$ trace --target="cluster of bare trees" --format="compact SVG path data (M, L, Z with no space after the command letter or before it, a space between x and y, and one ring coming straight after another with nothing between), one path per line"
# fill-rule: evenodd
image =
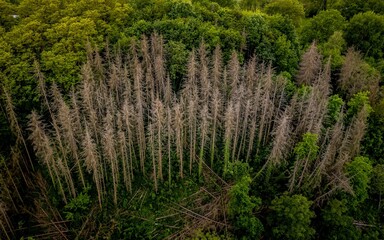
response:
M297 79L303 86L296 91L287 90L290 83L285 77L275 75L270 65L261 62L254 57L241 66L237 54L233 53L228 63L224 66L219 46L210 54L204 43L191 53L188 63L188 73L181 91L175 94L165 68L163 38L155 34L149 38L143 37L140 42L134 43L130 52L124 55L118 51L113 59L108 53L103 60L98 51L89 51L87 63L82 67L82 84L68 96L63 96L54 82L48 89L41 73L37 70L40 89L50 120L49 127L35 111L30 116L30 137L37 156L46 166L51 179L66 201L68 197L76 197L77 189L92 178L97 190L100 207L105 199L108 186L112 188L114 203L118 203L118 192L122 187L131 192L134 179L138 173L152 180L156 191L161 182L185 176L195 171L200 174L205 167L213 166L225 173L236 159L255 164L254 158L262 152L271 152L259 167L260 172L289 164L294 165L289 182L291 192L310 184L324 188L324 195L338 189L349 189L348 180L343 171L344 164L358 154L359 145L363 135L367 115L364 107L349 126L344 127L341 108L339 121L325 128L323 124L328 111L328 100L330 93L330 64L322 65L321 57L314 44L305 55ZM315 155L296 159L294 164L287 163L295 147L305 133L316 134L319 148Z
M378 99L379 90L380 88L379 84L381 76L379 72L367 64L363 59L361 53L357 51L353 48L349 48L345 56L345 60L343 65L341 71L340 77L338 83L340 89L346 96L348 98L361 91L370 91L370 100L374 101Z

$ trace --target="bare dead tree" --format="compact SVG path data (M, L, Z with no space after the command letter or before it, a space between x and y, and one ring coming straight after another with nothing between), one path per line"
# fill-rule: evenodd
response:
M287 156L292 149L292 141L291 137L292 131L291 127L292 115L292 108L287 108L278 120L276 128L272 134L274 138L273 141L273 146L271 152L265 165L272 164L270 165L276 166L280 165L282 161L284 161Z
M128 147L128 154L130 173L131 176L130 179L133 180L133 162L135 162L135 167L138 167L139 165L137 162L137 160L135 152L135 140L136 132L134 129L136 121L134 106L127 101L129 100L125 100L121 110L124 125L123 127L127 137L126 138L127 143Z
M152 55L154 66L155 79L156 79L155 89L157 89L156 97L159 98L164 95L165 89L166 74L165 67L165 56L164 41L162 36L157 34L158 33L155 33L151 35L151 47Z
M132 191L132 183L131 176L132 176L129 162L130 156L127 144L128 143L126 135L124 130L123 129L123 121L120 113L119 111L116 115L117 121L116 120L117 130L116 135L117 139L117 143L118 155L122 166L123 178L124 184L127 191L130 192Z
M202 174L203 162L205 158L205 146L207 142L209 127L210 116L209 115L208 106L205 104L200 112L200 129L199 127L200 133L200 146L199 159L198 170L200 176Z
M1 212L0 219L0 224L2 231L2 232L0 235L0 237L3 237L9 240L15 237L14 230L13 232L13 227L6 211L7 211L6 204L2 202L0 202L0 214Z
M167 144L166 142L167 147L168 167L168 181L170 185L172 178L172 166L171 159L172 161L171 151L172 143L174 140L174 131L172 128L173 119L172 118L172 111L171 106L167 106L166 111L166 126Z
M63 136L63 144L69 147L68 152L71 152L71 154L77 167L80 179L85 188L85 182L82 169L79 158L78 153L78 149L76 135L74 131L73 122L71 118L71 110L68 106L64 101L58 88L56 84L53 84L52 87L53 102L57 109L57 119L62 131L61 135ZM67 164L66 158L67 157L63 151L64 165L65 168Z
M335 159L342 142L343 138L343 124L340 119L333 127L330 133L329 142L328 140L323 152L319 156L317 161L314 166L314 169L311 174L309 178L308 185L315 187L319 187L321 183L324 178L328 180L331 172L332 172L332 165L335 164Z
M220 81L222 74L222 53L219 45L217 45L214 52L212 59L213 65L211 68L211 76L213 84L215 87L219 87Z
M220 121L221 117L222 105L222 99L220 92L218 88L215 88L214 92L213 93L211 104L211 108L212 114L211 112L212 120L212 131L211 136L210 151L210 155L211 167L213 166L214 158L215 158L216 148L217 132L219 131L219 127L221 123Z
M146 102L151 102L155 100L156 96L156 83L154 75L154 66L153 59L152 59L150 51L151 51L149 42L147 36L143 35L141 39L141 51L143 56L142 67L145 73L144 72L145 78L145 85L146 97Z
M240 72L241 70L240 65L236 51L233 51L229 63L228 75L230 82L230 92L234 92L236 89L240 79Z
M346 152L348 152L349 156L353 158L359 154L360 150L360 143L362 140L364 136L367 124L367 119L369 114L366 106L364 106L353 119L351 125L347 128L341 149L340 150L341 153Z
M246 159L247 163L249 160L254 147L254 140L255 142L257 128L259 124L259 116L260 106L262 102L262 83L260 80L257 84L256 90L253 92L252 101L252 107L250 111L250 118L253 119L250 126L249 131L249 137Z
M162 148L163 142L163 135L164 129L165 115L165 111L164 106L160 99L156 99L152 107L152 122L154 134L155 147L156 151L155 156L157 160L157 175L158 177L162 182L163 178L163 146Z
M315 42L313 42L309 48L304 54L300 63L300 66L299 71L296 77L296 79L297 83L301 85L302 84L311 85L313 81L315 81L320 73L322 64L321 63L321 56L319 52L318 51L317 46Z
M232 139L233 139L233 131L235 123L235 113L234 104L230 101L229 104L226 110L225 115L225 127L224 146L224 172L227 171L229 163L230 163Z
M192 171L192 165L196 160L196 154L197 134L197 115L198 101L193 96L192 99L189 99L189 103L187 107L188 122L189 136L189 150L190 148L189 155L190 160L189 162L189 166L190 174Z
M200 88L201 92L200 95L200 101L202 104L206 103L209 99L212 87L212 84L209 77L209 72L207 55L206 48L204 41L202 41L198 50L199 60L199 81L201 85Z
M153 178L155 190L157 193L158 189L158 184L157 179L158 179L157 175L156 156L155 137L155 130L153 124L149 124L148 129L148 142L149 148L151 152L152 160Z
M354 48L349 48L346 54L344 62L340 72L340 77L338 83L340 90L345 94L348 99L358 92L365 91L370 91L370 100L375 101L379 92L380 73L371 68L367 63L365 63L360 52L354 50Z
M64 176L71 176L67 167L61 167L60 172L59 171L57 164L55 160L55 151L51 145L52 141L45 132L45 127L37 113L33 111L30 117L29 126L29 131L31 132L29 138L32 142L33 147L36 154L43 162L47 167L50 176L53 184L57 187L59 191L62 196L65 203L67 203L67 199L60 177L61 174L64 174ZM70 180L66 182L71 182Z
M181 108L181 104L176 102L173 109L174 115L173 125L175 129L176 149L177 156L179 160L179 167L180 177L183 178L184 174L183 175L184 168L183 170L184 162L183 164L184 149L184 145L183 141L184 137L184 119L183 112Z
M94 81L91 76L92 76L92 70L90 64L91 63L86 63L82 68L82 75L83 79L81 88L82 108L85 110L86 114L87 121L90 122L90 123L92 134L95 138L97 144L100 144L99 138L97 133L99 132L98 125L97 108L95 105L96 100L94 100L93 92L95 92L96 91ZM101 98L98 95L97 98ZM99 103L98 106L100 106Z
M82 142L83 150L82 155L83 155L86 168L88 172L93 174L93 179L95 183L98 197L98 200L100 208L102 207L103 197L104 193L102 181L102 174L100 174L100 159L99 155L97 151L97 147L95 143L92 138L87 126L86 126L84 134L83 144Z
M145 153L146 145L144 125L144 112L145 104L143 95L143 91L141 83L142 81L142 70L141 65L136 57L134 60L134 82L135 100L136 100L135 104L137 121L138 143L140 163L140 166L143 173L144 173Z
M107 109L107 114L104 120L103 143L102 145L103 147L104 158L106 159L111 171L112 178L113 184L113 194L114 204L117 205L117 200L118 202L117 196L119 180L119 166L117 158L116 146L115 139L116 139L115 134L114 117L111 112Z
M28 164L27 166L25 161L23 161L23 162L28 173L29 172L29 166L30 166L34 171L34 169L31 157L25 140L23 135L22 130L17 119L17 117L14 108L12 98L7 89L3 86L3 91L5 99L5 104L6 104L5 108L7 113L11 129L15 133L16 137L16 144L18 144L22 143L23 146L28 159L29 165L28 167Z

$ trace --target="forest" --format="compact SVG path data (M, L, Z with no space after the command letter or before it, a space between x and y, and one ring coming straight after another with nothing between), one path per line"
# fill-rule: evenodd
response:
M384 1L371 0L40 0L0 0L0 239L208 239L384 239L384 232L384 105Z

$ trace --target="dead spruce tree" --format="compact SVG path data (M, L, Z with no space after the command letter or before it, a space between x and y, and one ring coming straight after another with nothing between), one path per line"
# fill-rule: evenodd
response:
M8 118L10 124L11 130L15 133L16 137L16 145L22 144L25 150L26 156L27 154L28 162L29 166L28 166L26 162L25 161L23 162L25 167L24 169L29 172L29 167L30 166L34 171L34 169L31 157L27 147L27 145L23 135L22 129L19 124L14 108L12 98L8 91L6 87L3 86L3 91L5 99L5 107Z
M363 57L360 52L357 51L352 48L349 48L346 54L344 62L340 71L340 77L338 81L338 85L343 94L345 94L348 100L355 94L362 91L370 91L370 100L373 101L377 98L377 94L379 93L379 88L380 76L379 72L375 70L365 62L364 63Z
M62 196L65 203L67 202L67 198L61 177L63 174L66 179L65 181L68 183L67 189L72 189L72 195L74 191L73 182L71 176L70 171L68 167L63 165L62 163L59 165L55 158L56 150L52 146L52 142L53 142L45 132L46 131L45 127L40 118L36 112L32 112L30 119L29 125L30 135L29 137L32 142L33 147L36 154L39 159L45 164L47 168L53 184L57 187L59 191Z
M145 133L144 123L145 119L144 120L145 109L144 111L145 104L144 100L145 98L143 95L143 88L141 83L142 81L142 68L141 64L137 58L138 57L135 57L134 62L134 77L133 75L134 83L135 101L137 129L138 135L137 133L139 146L138 147L139 151L140 167L142 172L145 173L144 165L145 163L145 154L146 148Z
M301 61L299 71L296 77L296 80L298 84L302 84L311 85L317 78L320 73L322 64L321 62L322 58L320 53L318 51L317 46L315 42L313 42L306 52L304 54Z
M185 136L184 129L184 117L183 112L181 108L181 104L177 103L175 103L173 109L174 118L172 123L173 123L175 133L176 149L176 154L179 161L179 173L181 178L183 178L184 174L183 175L184 168L183 170L184 162L183 164L184 154L184 134Z
M102 177L100 176L102 169L100 169L100 157L97 151L97 147L89 131L87 125L85 129L83 143L82 142L83 151L82 156L84 157L84 161L86 166L86 170L90 173L92 173L96 188L98 197L99 206L102 207L103 197L104 194Z
M78 139L75 137L79 135L75 133L74 130L73 122L71 118L71 110L68 106L64 101L60 92L58 89L56 84L52 84L51 91L52 91L53 101L57 117L56 118L60 127L61 132L61 136L63 136L62 144L64 144L67 149L66 152L70 153L74 161L81 181L84 187L85 183L83 172L78 154L78 147L77 145ZM66 159L70 156L66 155L68 156L63 155L62 157Z

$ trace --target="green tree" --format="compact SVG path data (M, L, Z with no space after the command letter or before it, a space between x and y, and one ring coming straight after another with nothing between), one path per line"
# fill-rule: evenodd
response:
M269 225L271 226L272 232L272 236L276 239L309 239L313 237L316 231L311 227L311 219L315 217L314 212L310 209L312 202L305 197L301 195L294 195L292 196L284 195L276 198L272 202L270 208L272 211L268 218Z
M298 160L301 159L307 158L311 161L314 160L317 154L319 147L317 146L318 136L317 134L307 133L305 133L301 142L298 143L294 149L294 152Z
M320 52L321 52L325 59L331 58L331 66L332 70L340 69L344 61L344 57L342 54L344 51L346 46L346 42L343 37L343 32L339 31L335 31L329 38L325 43L319 45Z
M318 14L312 18L306 23L304 23L301 32L301 41L305 44L309 44L315 41L318 43L322 43L327 41L336 31L342 31L346 25L346 21L339 11L332 9L333 10L322 11Z
M16 8L16 6L8 2L9 1L0 0L0 26L6 30L10 30L12 27L12 26L16 25L19 21L18 17L12 15L17 15ZM1 30L0 32L1 34Z
M313 134L308 132L303 135L303 139L298 143L294 149L295 156L295 160L289 181L289 189L291 193L295 189L299 189L303 190L302 186L304 185L304 189L307 190L307 185L305 187L306 179L309 174L310 167L315 159L318 153L319 147L317 144L318 138L318 134ZM310 191L312 189L308 189Z
M279 15L275 15L267 18L268 24L271 34L269 33L272 44L273 65L276 66L278 72L288 71L292 76L296 71L300 57L299 48L299 42L297 34L293 23L286 18Z
M292 74L295 70L298 62L299 62L299 58L296 50L291 41L289 41L285 35L282 35L278 37L274 43L273 47L274 53L274 60L275 58L274 64L278 67L278 71L286 71Z
M327 115L325 121L325 125L327 126L331 126L333 125L340 119L341 115L341 111L343 106L344 106L344 102L342 98L341 98L336 94L337 95L332 95L328 100L328 108Z
M305 9L305 14L307 17L311 17L317 14L319 11L328 9L327 8L327 2L330 0L300 0L300 1L303 5Z
M348 19L352 18L355 15L363 12L372 11L379 14L383 14L384 12L384 3L383 1L371 0L363 0L365 1L357 0L337 0L338 4L334 7L340 10L344 16Z
M380 194L380 199L381 201L381 196L384 192L384 164L378 164L373 168L372 175L372 182L371 187L372 185L372 191Z
M238 5L238 1L234 0L210 0L217 3L221 6L224 7L233 8L237 6Z
M233 170L232 174L238 179L236 183L230 188L229 195L230 199L228 205L228 213L230 218L234 223L236 235L244 237L241 239L256 239L260 238L262 233L264 229L263 225L259 219L254 215L254 211L261 206L261 199L249 195L251 181L252 181L248 173L244 170L244 165L239 162L235 162L233 165ZM244 175L241 178L240 175Z
M169 2L167 2L169 10L167 12L168 17L172 18L173 19L179 18L194 17L195 15L192 4L187 2L179 1L174 1L176 2L171 1Z
M265 6L265 11L269 14L280 14L290 19L294 22L296 26L300 24L302 18L304 18L304 8L302 4L297 0L275 0Z
M384 164L384 137L383 139L384 133L384 100L381 100L378 104L374 106L374 110L368 120L369 123L367 131L366 136L363 143L363 149L364 155L368 155L371 159L375 159L376 162L380 164Z
M269 0L241 0L240 3L240 7L243 9L255 11L257 9L259 9L263 7L271 1Z
M173 85L177 90L181 88L182 79L185 75L186 71L186 65L188 60L189 52L186 48L185 44L181 42L177 41L169 41L166 45L167 62L167 66L170 77L173 83Z
M371 56L377 59L383 58L384 54L384 43L383 39L384 33L384 16L375 13L370 11L371 12L360 13L352 17L349 24L346 29L345 34L345 39L349 46L355 46L359 50L363 52L367 56Z
M358 157L354 158L354 160L346 165L346 170L347 172L353 187L354 192L356 201L356 203L360 203L367 199L368 195L368 190L372 174L372 164L369 158L360 156L361 157Z
M51 78L55 78L55 81L59 83L67 90L72 86L79 81L78 74L79 73L81 64L85 61L85 56L86 54L85 47L88 41L92 39L97 39L100 35L98 32L97 26L93 20L89 18L73 17L64 17L45 32L45 36L48 43L52 44L50 49L45 50L41 52L42 66L43 70L49 73L46 77Z
M360 239L361 233L353 224L354 219L348 213L348 206L346 198L341 200L335 199L331 199L328 203L326 207L321 211L322 217L322 221L323 221L322 225L324 225L324 230L319 232L322 239L338 239L343 240L356 239Z
M347 104L348 108L347 113L347 118L351 118L357 114L363 107L365 107L369 115L373 110L369 103L369 92L367 91L364 92L359 92L353 96Z

